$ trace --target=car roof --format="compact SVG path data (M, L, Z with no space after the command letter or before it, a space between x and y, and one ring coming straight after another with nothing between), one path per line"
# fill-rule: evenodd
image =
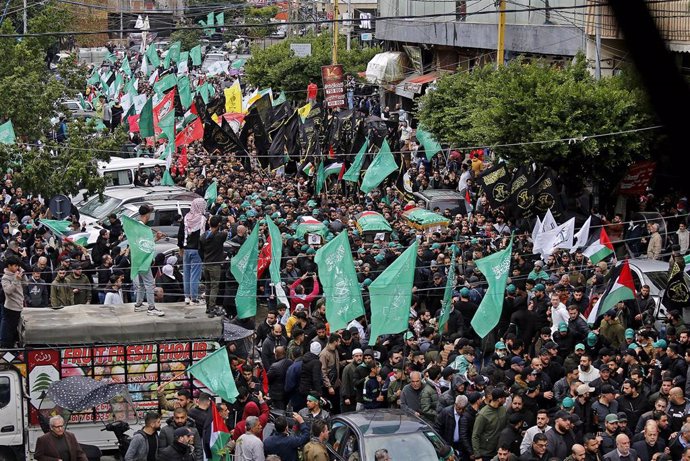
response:
M114 188L104 191L104 195L119 199L130 199L134 197L142 197L142 201L144 201L146 196L154 194L163 194L167 193L172 194L189 194L190 197L197 195L182 187L176 186L157 186L143 187L133 186L129 187L125 186L124 187Z
M664 272L668 271L669 266L668 262L661 261L657 260L644 259L640 258L634 259L629 259L629 264L638 268L642 272ZM622 260L618 264L622 264Z
M141 166L147 167L150 166L162 166L166 164L164 160L143 157L133 158L126 158L111 156L110 161L108 162L98 162L98 169L119 168L135 168Z
M451 190L439 190L433 189L431 190L426 190L416 193L415 195L419 194L420 195L431 199L436 198L443 197L447 197L455 199L460 198L464 198L464 196L459 192Z
M399 409L379 409L377 410L369 410L351 413L340 414L333 417L333 421L342 420L357 428L360 433L365 436L411 433L430 429L429 425L417 418Z
M145 200L138 202L131 202L124 205L123 208L125 208L138 211L139 206L145 203L151 205L154 209L161 208L175 208L179 205L180 206L191 206L193 199L185 197L178 199L163 199Z

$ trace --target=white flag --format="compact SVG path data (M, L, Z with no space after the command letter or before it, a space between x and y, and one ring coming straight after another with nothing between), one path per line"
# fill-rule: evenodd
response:
M571 249L573 242L573 236L575 232L575 219L572 218L565 223L550 230L540 233L537 237L537 243L534 245L539 247L543 259L552 254L556 249L560 248Z
M575 252L576 248L585 247L589 239L591 217L590 215L581 228L574 236L573 247L572 245L571 253Z
M535 254L539 253L539 249L536 247L538 234L539 235L541 233L542 229L542 222L538 215L531 235L533 244L533 254Z

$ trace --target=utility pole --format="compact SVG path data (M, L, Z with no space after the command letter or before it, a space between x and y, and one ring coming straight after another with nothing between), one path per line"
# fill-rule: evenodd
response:
M595 52L596 56L595 69L595 79L600 81L601 77L601 9L600 11L601 5L597 2L596 13L595 41Z
M351 50L351 38L353 27L353 21L351 5L351 0L347 0L348 13L348 17L347 34L346 48L348 52Z
M119 1L120 11L120 40L122 43L123 37L123 28L124 30L123 23L123 11L124 7L123 0L121 0Z
M505 36L506 14L505 12L506 8L506 0L499 0L498 23L497 50L497 67L503 66L504 62L505 40Z
M338 19L339 15L338 8L338 0L334 0L333 17L334 20L333 25L333 39L332 60L332 64L337 64L338 42Z
M23 34L27 34L28 30L28 21L27 4L27 0L23 0Z

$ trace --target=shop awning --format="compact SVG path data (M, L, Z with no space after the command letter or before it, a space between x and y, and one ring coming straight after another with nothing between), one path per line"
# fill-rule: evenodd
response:
M383 52L375 55L368 63L366 73L366 78L369 83L379 84L380 83L394 83L403 80L404 76L404 69L407 62L407 57L405 53L399 52Z
M421 94L423 84L424 85L433 82L439 78L439 72L431 72L426 74L414 74L401 82L396 87L396 94L412 99L415 94Z

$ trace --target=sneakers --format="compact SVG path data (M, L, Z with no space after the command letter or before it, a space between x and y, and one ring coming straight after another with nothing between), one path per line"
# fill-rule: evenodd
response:
M192 300L188 297L185 297L185 300L184 301L186 305L189 305L191 301Z
M195 300L191 300L191 304L194 305L201 305L202 303L202 301L198 299L193 299Z
M147 310L148 308L142 303L136 303L134 306L134 312L143 312Z
M165 315L164 311L159 310L154 306L150 307L149 307L147 311L147 315L161 317Z

